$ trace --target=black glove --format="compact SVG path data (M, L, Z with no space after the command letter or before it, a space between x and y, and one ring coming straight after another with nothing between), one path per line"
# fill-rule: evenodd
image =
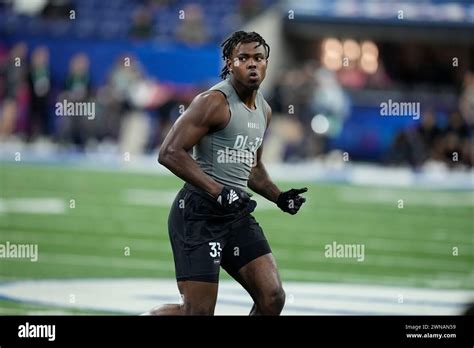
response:
M306 200L306 199L298 194L302 193L307 192L308 188L303 188L301 189L292 189L288 191L281 193L278 198L276 203L279 208L283 211L293 215L297 213L301 206Z
M224 186L221 192L217 198L217 202L221 205L223 209L230 213L242 211L248 209L250 214L254 210L257 205L255 201L250 199L251 196L252 195L241 189L228 186Z

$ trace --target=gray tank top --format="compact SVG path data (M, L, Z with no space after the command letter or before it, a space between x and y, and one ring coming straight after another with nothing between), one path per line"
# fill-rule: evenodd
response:
M193 147L193 156L203 171L219 183L245 189L252 167L256 165L256 151L262 144L266 127L265 102L262 94L258 90L255 103L257 109L253 110L245 105L235 91L229 79L227 79L208 89L220 91L225 95L230 108L230 119L226 127L218 131L207 134Z

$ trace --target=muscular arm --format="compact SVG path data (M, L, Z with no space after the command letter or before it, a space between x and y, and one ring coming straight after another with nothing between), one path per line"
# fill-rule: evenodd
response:
M248 182L248 187L254 191L272 202L276 202L281 192L277 186L273 182L270 178L261 159L262 154L263 150L263 143L257 151L257 162L256 166L252 168ZM266 104L267 130L271 120L271 109L268 104Z
M220 92L212 91L198 95L193 101L186 111L179 117L166 137L160 149L158 160L159 163L166 167L178 177L191 184L201 188L211 194L212 196L217 197L221 191L223 186L218 183L203 171L192 157L187 153L193 146L212 129L218 129L224 127L228 121L229 113L228 105L223 95Z

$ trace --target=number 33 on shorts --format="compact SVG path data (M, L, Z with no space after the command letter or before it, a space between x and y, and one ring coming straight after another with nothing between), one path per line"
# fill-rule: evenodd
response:
M210 255L210 256L214 258L216 257L220 257L222 249L221 248L220 242L209 242L210 248L211 248Z

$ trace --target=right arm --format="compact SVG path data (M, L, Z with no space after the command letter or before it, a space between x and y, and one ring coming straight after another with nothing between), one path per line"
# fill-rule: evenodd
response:
M204 190L216 198L219 194L224 186L217 182L203 171L192 157L187 152L204 137L210 130L223 128L227 124L230 114L227 102L223 94L219 92L205 92L195 97L193 101L186 111L179 117L166 137L160 149L158 160L159 163L166 167L177 176L187 182Z

